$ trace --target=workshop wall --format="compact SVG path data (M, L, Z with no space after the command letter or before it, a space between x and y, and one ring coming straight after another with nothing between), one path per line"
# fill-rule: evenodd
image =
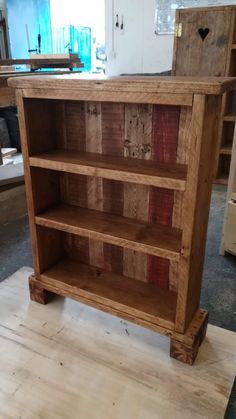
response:
M114 0L114 22L112 22L112 0L105 0L105 8L106 14L105 18L106 26L106 42L107 62L106 69L108 75L118 75L122 73L149 72L158 72L171 69L172 64L173 35L155 35L155 0ZM124 18L124 30L120 29L122 14ZM118 14L119 20L119 28L115 27L116 21L116 14Z
M173 35L155 35L155 0L105 0L105 5L106 15L105 19L106 25L106 50L107 56L106 71L108 75L118 75L124 73L146 73L166 71L172 68ZM122 20L122 14L124 18L124 30L119 29ZM226 4L235 4L235 0L228 0ZM119 27L115 26L118 13ZM112 15L114 20L112 22Z

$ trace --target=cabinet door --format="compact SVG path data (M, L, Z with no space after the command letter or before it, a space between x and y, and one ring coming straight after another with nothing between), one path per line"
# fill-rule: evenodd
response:
M182 32L179 37L175 38L175 42L173 62L173 75L182 76L224 76L226 71L229 42L232 43L232 35L231 26L233 23L234 14L231 8L221 8L213 9L209 8L204 10L195 8L197 9L182 10L176 11L176 23L182 24Z

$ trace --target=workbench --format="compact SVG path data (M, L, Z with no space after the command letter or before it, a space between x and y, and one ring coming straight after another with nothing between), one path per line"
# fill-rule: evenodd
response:
M83 68L84 66L79 57L77 53L67 53L63 54L31 54L29 58L23 59L25 58L13 59L0 59L0 66L22 65L26 65L30 67L31 71L34 71L40 69L46 68L46 69L50 68L54 69L55 68L65 68L69 69L78 68Z
M14 90L8 86L7 81L10 77L31 76L36 76L41 75L39 76L55 75L66 74L70 74L72 73L68 70L58 70L52 71L32 72L25 70L25 71L3 72L0 71L0 107L15 106L16 104Z

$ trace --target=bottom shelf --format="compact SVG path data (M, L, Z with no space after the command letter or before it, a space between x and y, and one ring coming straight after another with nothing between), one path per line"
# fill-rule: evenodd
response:
M104 270L65 259L60 262L37 277L40 283L48 290L63 296L70 297L105 311L122 317L132 319L139 324L138 320L148 322L170 330L174 330L177 294L174 292L157 288L154 284L149 284L112 273Z

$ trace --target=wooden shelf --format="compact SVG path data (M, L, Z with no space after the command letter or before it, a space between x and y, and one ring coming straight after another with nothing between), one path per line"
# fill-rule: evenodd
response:
M226 185L228 184L228 176L227 174L223 175L222 173L221 177L216 178L214 182L215 184Z
M56 150L29 158L31 166L79 174L106 178L115 180L148 185L165 188L184 191L186 183L187 167L181 164L169 164L146 160L102 155L94 153L71 151Z
M234 42L232 45L232 49L235 50L236 48L236 44Z
M220 154L229 155L233 154L232 153L232 147L230 146L225 146L220 149Z
M58 289L62 295L71 297L111 313L122 317L123 312L138 318L167 328L173 331L176 311L176 293L168 290L159 289L154 285L135 280L96 268L69 260L61 260L59 263L40 275L40 282L48 289Z
M226 122L235 122L236 120L236 115L230 114L232 115L225 115L223 119L225 123Z
M36 224L78 235L104 241L104 242L142 252L152 255L162 257L171 260L178 261L180 256L182 231L178 229L160 225L147 223L124 217L93 210L66 205L61 204L46 211L42 214L35 216Z

